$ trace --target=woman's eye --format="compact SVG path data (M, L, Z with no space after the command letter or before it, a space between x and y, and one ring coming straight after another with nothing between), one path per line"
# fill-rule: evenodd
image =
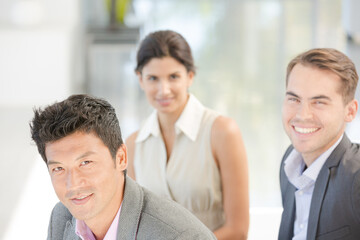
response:
M177 79L178 77L178 75L171 75L170 78L173 79Z
M156 77L154 76L150 76L148 79L151 81L155 81L156 79Z

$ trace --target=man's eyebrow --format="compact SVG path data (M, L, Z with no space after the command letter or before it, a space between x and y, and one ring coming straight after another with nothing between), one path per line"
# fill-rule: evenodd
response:
M325 99L331 101L331 98L325 95L320 95L316 96L309 98L312 100ZM300 98L298 95L293 92L289 91L288 92L287 90L286 95L294 96L292 97Z
M79 160L93 154L94 154L96 153L92 151L88 151L86 152L75 159L75 161ZM47 166L55 164L61 164L61 162L49 160L47 163Z
M287 90L286 95L290 95L297 98L301 98L293 92L292 91L288 91Z
M325 99L331 101L331 98L325 95L317 95L319 96L315 96L310 99L316 100L319 99Z
M55 164L60 164L60 162L50 160L47 162L47 166Z

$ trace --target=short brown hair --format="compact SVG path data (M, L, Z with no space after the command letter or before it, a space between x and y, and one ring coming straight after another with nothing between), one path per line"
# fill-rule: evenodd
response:
M305 66L309 66L314 67L325 70L329 70L336 74L336 75L340 77L342 84L342 86L340 90L342 94L344 102L347 103L353 99L354 99L356 89L358 81L358 75L354 63L343 53L335 49L329 48L315 48L302 53L289 62L287 69L286 80L286 87L288 84L288 79L290 74L292 70L296 64L301 64Z
M138 50L137 55L137 65L135 71L141 73L142 69L152 58L156 58L171 57L175 59L180 63L184 65L187 71L195 73L195 69L194 62L190 46L182 35L176 32L169 30L159 31L153 32L146 36L142 41Z

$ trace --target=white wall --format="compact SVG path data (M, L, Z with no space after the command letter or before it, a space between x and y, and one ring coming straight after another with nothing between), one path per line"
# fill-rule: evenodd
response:
M51 185L46 166L38 156L36 147L31 143L29 123L33 115L32 108L46 105L58 100L62 100L71 93L75 77L76 63L74 59L77 36L79 28L79 0L0 0L0 7L0 146L0 239L8 240L17 239L29 239L29 232L34 236L30 239L46 239L47 227L51 209L57 200Z
M71 92L71 82L73 75L75 37L79 24L79 5L78 1L70 0L64 0L60 1L52 0L2 0L1 6L5 7L0 12L0 105L7 106L14 106L29 105L45 103L66 97Z

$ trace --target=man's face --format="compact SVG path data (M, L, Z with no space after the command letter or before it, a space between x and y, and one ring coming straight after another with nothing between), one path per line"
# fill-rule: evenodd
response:
M126 149L125 145L121 146L116 155L116 161L114 162L109 150L104 144L101 139L92 133L76 132L72 134L54 142L46 144L46 149L45 153L48 160L48 168L54 189L59 199L69 210L76 219L84 220L88 225L101 222L105 219L115 216L120 205L123 196L124 182L124 176L122 171L126 169L127 163Z
M296 150L301 153L305 161L308 166L318 157L336 142L343 133L347 122L349 122L355 117L357 109L357 102L354 100L345 105L340 91L341 87L341 80L336 74L328 70L323 70L313 67L297 64L290 73L287 86L285 99L283 105L283 110L282 119L285 130Z

